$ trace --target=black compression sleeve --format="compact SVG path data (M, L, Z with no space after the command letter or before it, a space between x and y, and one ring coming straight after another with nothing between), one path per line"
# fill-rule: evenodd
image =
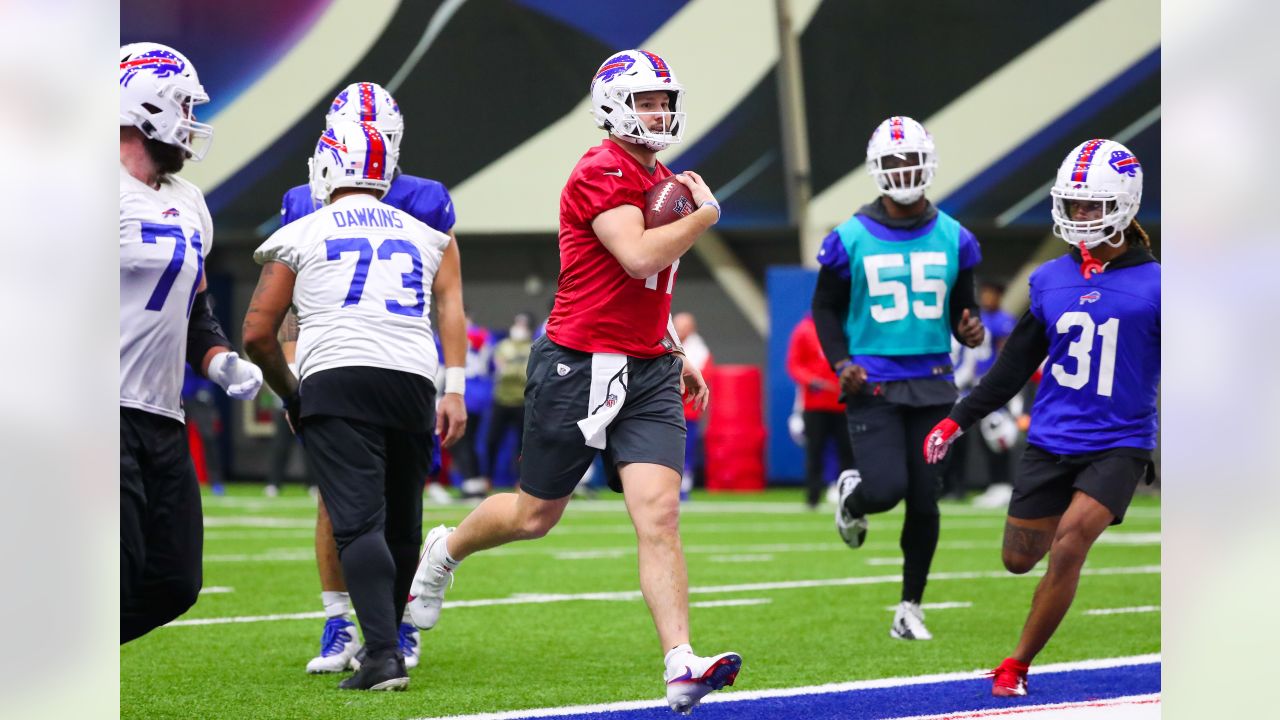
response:
M204 374L203 361L208 351L215 347L231 347L231 343L213 313L207 291L201 291L194 299L188 323L187 340L187 362L199 373Z
M970 394L956 404L949 416L962 430L1004 405L1023 388L1049 352L1045 326L1028 310L1022 316L1007 339L994 365Z
M820 269L812 301L812 314L820 344L829 363L833 368L838 363L849 358L849 343L845 328L849 311L851 287L851 281L840 277L835 271L824 267Z
M959 271L951 290L949 306L953 335L958 338L958 329L964 309L969 309L971 317L977 317L979 312L976 296L973 268L967 268Z

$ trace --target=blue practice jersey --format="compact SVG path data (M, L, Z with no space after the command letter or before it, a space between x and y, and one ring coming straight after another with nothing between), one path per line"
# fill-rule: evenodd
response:
M974 235L941 210L933 220L920 227L907 230L888 227L861 213L854 216L824 238L818 257L819 263L851 282L851 303L846 327L853 361L865 368L870 382L951 377L950 338L951 334L950 291L958 272L973 267L981 261L981 251Z
M1049 351L1033 408L1028 442L1055 454L1078 454L1122 447L1148 449L1155 448L1157 428L1157 398L1160 375L1161 272L1159 263L1150 262L1107 270L1087 280L1082 277L1078 262L1069 254L1041 265L1030 277L1030 312L1045 325Z
M395 178L382 202L405 212L441 233L449 233L455 223L455 214L450 196L444 185L433 180L399 173ZM282 202L282 225L286 225L315 211L321 206L311 197L309 185L301 185L287 190Z

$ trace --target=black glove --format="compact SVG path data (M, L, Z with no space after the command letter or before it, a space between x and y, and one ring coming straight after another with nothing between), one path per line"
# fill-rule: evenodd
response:
M302 418L301 413L301 399L299 391L295 391L291 396L284 401L284 409L287 421L296 436L300 432L300 423Z

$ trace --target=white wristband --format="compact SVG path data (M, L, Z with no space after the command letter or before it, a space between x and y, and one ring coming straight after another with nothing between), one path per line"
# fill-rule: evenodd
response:
M444 389L445 394L451 394L465 395L466 383L466 372L464 367L449 367L445 368Z

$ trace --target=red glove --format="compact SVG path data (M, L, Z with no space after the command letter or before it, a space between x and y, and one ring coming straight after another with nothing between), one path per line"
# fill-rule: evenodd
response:
M923 452L927 463L932 464L940 462L945 456L954 440L962 434L960 427L948 417L939 422L927 435L924 442Z

